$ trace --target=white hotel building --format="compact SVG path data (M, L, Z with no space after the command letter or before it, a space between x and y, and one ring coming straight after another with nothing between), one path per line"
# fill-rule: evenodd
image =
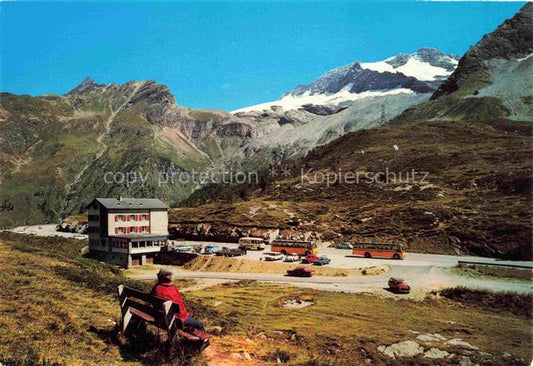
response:
M89 252L92 257L128 268L135 265L152 264L155 256L166 242L168 237L168 211L169 207L157 199L120 198L96 198L87 206L88 212L88 222Z

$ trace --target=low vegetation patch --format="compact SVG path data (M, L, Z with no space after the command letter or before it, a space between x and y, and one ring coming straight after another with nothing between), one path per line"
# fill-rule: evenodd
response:
M508 312L531 319L533 312L533 296L521 294L504 292L494 292L483 290L476 290L463 287L455 287L441 290L440 295L445 297L462 303L490 309L501 312L502 311Z
M524 269L498 266L498 267L487 265L474 265L460 264L452 269L454 272L462 275L475 276L485 276L503 278L511 278L520 280L531 281L533 280L533 271L530 269Z

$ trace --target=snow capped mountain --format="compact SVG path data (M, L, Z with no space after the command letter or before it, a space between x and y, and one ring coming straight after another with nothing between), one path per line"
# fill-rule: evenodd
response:
M274 106L279 106L286 110L297 109L307 104L324 105L337 105L344 102L358 100L371 97L401 94L430 93L436 90L441 81L445 80L454 70L458 62L458 57L454 55L448 55L438 50L430 48L423 48L412 54L400 54L382 61L367 63L355 62L351 64L331 70L309 85L299 86L275 101L238 109L232 113L267 110Z
M387 59L383 61L371 63L362 63L361 66L365 69L381 72L399 72L407 76L411 76L421 81L428 81L443 80L454 70L458 63L458 56L447 55L438 50L429 48L423 48L412 54L401 54Z

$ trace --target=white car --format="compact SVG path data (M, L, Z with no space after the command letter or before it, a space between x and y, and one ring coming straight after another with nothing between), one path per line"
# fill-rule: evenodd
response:
M347 242L342 242L344 243L340 243L335 247L338 249L353 249L353 245L352 244Z
M273 253L266 253L264 259L266 261L278 261L283 259L283 254L275 252L271 252Z
M284 262L297 262L299 261L299 257L296 255L287 255L284 260Z
M194 253L195 251L193 247L191 246L181 245L183 246L175 246L171 247L171 249L177 252L184 253Z

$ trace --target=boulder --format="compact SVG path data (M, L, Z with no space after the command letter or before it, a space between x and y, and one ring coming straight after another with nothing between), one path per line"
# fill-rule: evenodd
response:
M387 346L379 346L378 350L392 358L401 357L413 357L423 353L424 349L417 342L410 340L406 341L400 342Z
M479 348L475 346L474 346L467 342L461 339L455 338L457 339L452 339L444 343L447 345L460 347L465 349L474 350L478 350Z
M438 349L439 348L431 348L424 353L424 358L439 359L445 358L450 356L450 355L447 351Z
M424 342L435 342L444 341L447 339L446 338L439 334L435 333L433 334L421 334L417 336L417 340Z

